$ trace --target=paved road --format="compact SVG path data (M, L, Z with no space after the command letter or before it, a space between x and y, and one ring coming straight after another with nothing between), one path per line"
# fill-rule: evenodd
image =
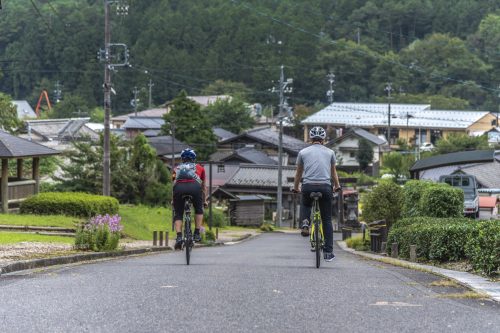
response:
M314 267L314 255L307 249L307 242L298 235L282 234L265 234L255 239L232 246L196 249L190 266L185 266L183 253L169 253L60 268L29 274L4 276L0 278L0 332L318 332L498 332L500 325L500 309L495 302L480 300L440 298L441 294L464 291L456 288L431 287L428 283L440 279L434 276L361 259L338 249L336 261L323 265L319 270Z

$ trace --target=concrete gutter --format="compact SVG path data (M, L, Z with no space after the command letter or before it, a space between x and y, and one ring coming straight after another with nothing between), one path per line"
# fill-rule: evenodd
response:
M478 293L488 296L496 302L500 303L500 282L493 282L483 277L465 272L451 270L428 265L421 264L399 259L389 257L367 252L357 251L348 247L344 241L337 241L337 243L341 248L343 250L365 258L407 268L425 271L430 273L450 279Z
M101 259L112 258L151 253L168 251L173 250L169 247L152 247L150 248L145 248L125 250L109 252L101 252L77 254L73 255L39 259L29 260L25 260L12 263L0 267L0 275L20 271L51 266L58 265L63 265L86 261L99 260Z

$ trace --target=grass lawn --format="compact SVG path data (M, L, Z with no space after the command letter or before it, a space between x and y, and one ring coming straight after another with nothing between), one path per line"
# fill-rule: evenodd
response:
M153 231L169 231L169 237L173 237L174 235L171 230L171 218L172 220L171 210L164 207L155 207L155 208L144 206L120 205L119 214L122 218L121 223L123 224L124 228L123 232L130 238L141 240L153 240Z
M26 233L4 232L0 232L0 244L10 244L22 242L34 242L57 243L61 243L74 244L74 237L49 236Z
M59 215L28 215L6 214L0 214L0 225L32 226L42 226L61 227L74 228L74 222L80 222L81 220L77 218Z

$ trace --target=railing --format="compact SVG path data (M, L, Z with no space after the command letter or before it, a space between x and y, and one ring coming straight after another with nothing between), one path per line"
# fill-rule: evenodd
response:
M19 180L17 181L9 181L8 186L8 203L16 203L20 202L24 200L31 195L35 194L35 190L36 180ZM2 200L0 192L0 203Z

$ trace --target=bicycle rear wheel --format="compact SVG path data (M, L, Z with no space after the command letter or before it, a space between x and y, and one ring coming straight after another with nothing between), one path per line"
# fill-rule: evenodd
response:
M320 267L321 259L321 242L320 237L319 226L317 223L317 221L315 221L314 236L315 240L315 244L316 264L316 268L318 268Z
M188 266L190 263L190 258L193 242L191 230L191 225L190 227L191 222L190 219L186 219L185 224L185 234L184 232L185 238L185 244L186 262Z

